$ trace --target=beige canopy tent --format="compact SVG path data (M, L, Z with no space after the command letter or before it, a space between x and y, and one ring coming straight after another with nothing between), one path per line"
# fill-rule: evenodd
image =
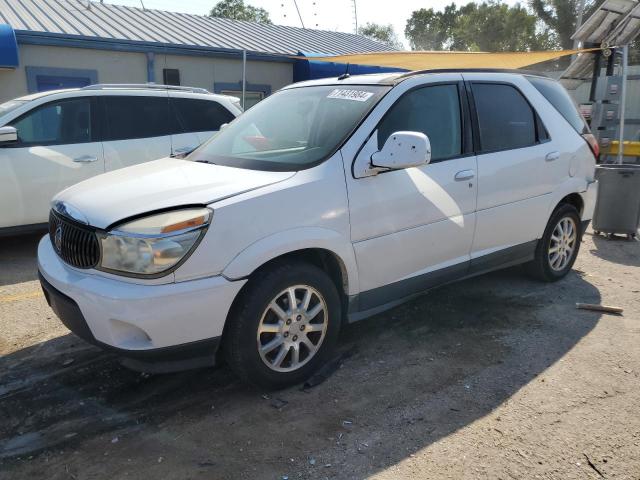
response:
M593 51L599 49L583 49L579 50L542 51L528 52L499 52L495 53L483 52L435 51L422 51L382 52L316 57L294 57L307 60L400 68L410 70L439 69L478 68L490 68L513 69L520 68L570 55Z

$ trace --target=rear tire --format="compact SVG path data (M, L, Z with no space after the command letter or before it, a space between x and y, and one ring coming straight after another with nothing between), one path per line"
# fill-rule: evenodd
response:
M279 389L303 382L330 358L338 338L341 320L341 302L335 285L324 271L313 265L296 261L285 261L254 274L250 279L229 318L223 341L224 354L232 370L244 381L266 389ZM296 305L292 307L294 297Z
M573 266L578 254L582 236L580 217L576 208L569 204L561 204L552 214L542 237L537 243L534 260L524 265L525 269L529 275L541 281L554 282L566 276Z

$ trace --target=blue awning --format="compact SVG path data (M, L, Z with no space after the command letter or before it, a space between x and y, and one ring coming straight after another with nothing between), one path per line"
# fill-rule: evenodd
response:
M313 57L324 57L327 55L304 52L299 52L299 56L306 56L308 60L297 59L294 65L293 77L294 82L332 77L336 77L347 72L352 75L379 73L400 72L408 71L401 68L351 64L348 65L344 63L315 61L314 62Z
M18 47L14 31L10 25L4 24L0 24L0 68L15 68L19 65L18 54Z

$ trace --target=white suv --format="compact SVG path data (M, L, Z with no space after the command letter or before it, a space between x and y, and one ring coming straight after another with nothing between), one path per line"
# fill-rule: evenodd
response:
M36 229L46 224L51 198L61 190L90 177L123 167L174 155L179 155L194 149L210 137L223 124L232 121L241 111L238 98L211 94L204 89L143 84L139 85L95 85L79 89L60 90L38 93L0 104L0 206L0 233L18 233Z
M538 278L552 282L567 275L577 255L583 231L591 218L597 185L594 181L596 146L567 92L553 80L520 72L458 71L346 77L293 84L253 107L185 159L164 159L98 176L68 189L56 196L50 216L50 235L41 240L38 253L42 284L49 303L65 325L85 340L121 354L132 368L151 370L155 360L165 370L213 363L218 349L241 378L266 387L280 387L303 381L332 354L342 323L363 319L436 286L521 262Z

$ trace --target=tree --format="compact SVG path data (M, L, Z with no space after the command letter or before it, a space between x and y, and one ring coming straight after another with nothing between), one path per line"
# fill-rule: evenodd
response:
M518 4L512 7L493 0L480 3L471 2L458 8L453 2L442 11L435 11L431 9L421 9L413 12L407 23L405 34L410 42L412 49L429 50L490 51L523 51L544 49L552 46L551 38L548 31L539 29L537 17Z
M385 25L374 23L368 23L357 30L359 34L384 44L393 49L402 49L403 45L398 38L391 24Z
M581 0L530 0L531 7L540 20L550 28L554 35L556 43L563 49L569 49L573 48L573 41L571 37L575 31ZM588 19L595 9L597 3L593 0L585 0L584 5L583 20Z
M256 7L249 5L245 5L244 0L221 0L213 7L209 14L210 17L218 17L255 22L259 23L272 24L268 11L262 8Z

